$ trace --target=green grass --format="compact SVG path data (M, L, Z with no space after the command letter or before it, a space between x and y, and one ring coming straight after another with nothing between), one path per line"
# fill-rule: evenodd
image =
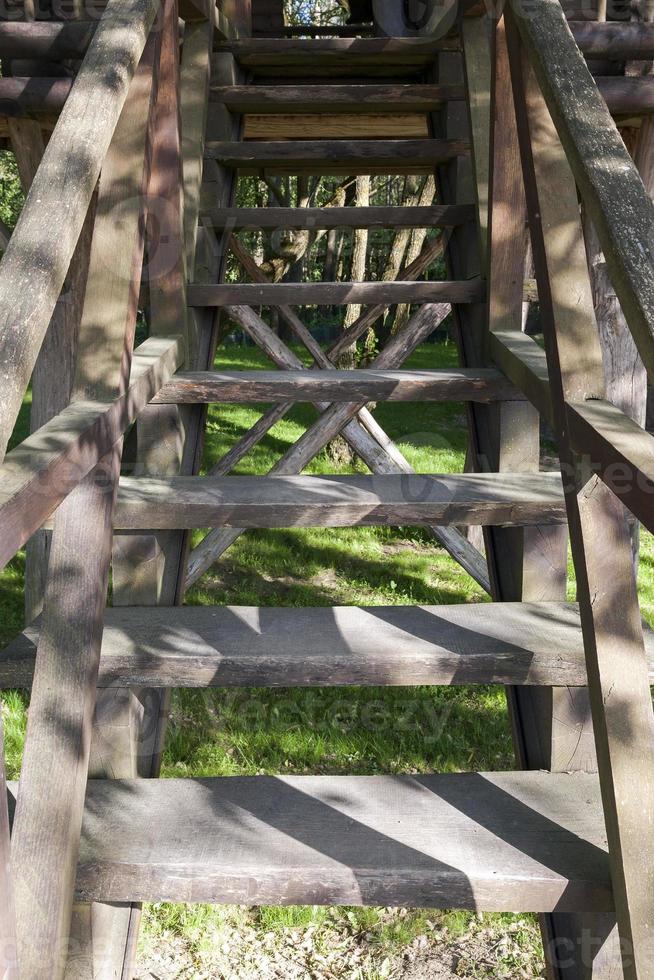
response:
M511 768L512 750L504 693L497 687L407 688L176 691L174 695L163 763L163 777L269 773L350 773L455 771ZM299 606L465 602L484 600L481 589L420 528L391 528L271 530L243 533L224 558L186 597L189 604L237 604ZM224 907L159 904L146 909L145 944L165 934L182 935L200 954L206 943L216 943L225 930L241 923L263 934L313 927L318 945L334 925L363 934L379 955L378 963L424 934L429 919L454 938L471 928L472 914L416 911L392 915L377 909L265 908L247 911ZM461 472L466 448L465 419L461 404L379 404L374 414L419 472ZM208 420L205 466L210 468L257 419L266 406L212 405ZM310 406L298 406L237 466L236 473L265 473L316 417ZM18 555L2 574L0 642L5 642L22 627L22 582L25 557ZM25 727L25 695L12 693L4 695L5 745L9 775L18 775ZM643 531L640 585L644 615L654 615L654 549L651 535ZM217 365L226 369L269 367L266 357L251 347L222 347ZM408 363L420 367L454 365L457 359L453 344L443 343L421 347ZM339 472L326 450L312 464L306 472ZM532 919L525 930L525 945L538 944ZM14 438L26 434L27 404ZM516 921L510 917L484 917L500 925Z

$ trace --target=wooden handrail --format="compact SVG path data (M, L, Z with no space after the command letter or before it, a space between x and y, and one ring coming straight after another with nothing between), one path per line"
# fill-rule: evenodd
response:
M613 284L639 352L650 377L654 379L654 206L579 50L558 0L541 0L536 8L524 17L519 0L510 0L519 32L580 192L597 231Z
M109 0L53 133L0 266L0 357L3 400L0 422L0 458L4 455L27 385L65 278L112 135L160 2L156 0Z
M183 362L184 346L179 338L149 338L134 352L129 386L124 394L112 401L104 402L75 401L9 453L0 468L0 570L61 502L112 447L149 401Z

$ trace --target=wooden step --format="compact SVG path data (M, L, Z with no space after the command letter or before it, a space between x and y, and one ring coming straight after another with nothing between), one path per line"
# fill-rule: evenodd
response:
M62 23L42 21L0 23L0 59L5 60L38 58L53 61L83 58L95 31L97 21Z
M609 109L614 116L637 115L646 115L654 112L654 76L600 76L595 79L600 92L605 100Z
M539 603L490 603L431 606L276 608L241 607L107 608L105 615L99 685L160 688L249 687L468 685L473 684L585 686L586 674L582 637L577 604L543 602ZM28 688L31 684L39 632L38 625L32 625L11 642L0 654L0 688ZM643 627L650 674L654 681L654 631Z
M355 114L414 112L430 112L451 101L465 99L465 92L462 85L398 84L328 84L220 86L213 86L210 91L210 101L224 104L231 112L260 114L321 113L335 114L340 113Z
M76 899L84 901L119 902L144 901L207 902L253 905L332 904L474 909L478 911L612 911L612 897L598 780L594 774L507 773L410 776L268 776L179 779L89 780L76 881Z
M438 525L495 525L512 526L565 523L566 515L559 474L489 474L426 475L422 474L361 476L179 477L166 479L126 478L121 481L115 513L115 527L123 529L184 529L217 527L260 528L304 526L327 527L421 524Z
M249 38L220 44L216 50L233 54L238 63L255 75L269 75L282 78L299 76L313 78L321 72L330 77L361 74L367 77L410 77L418 75L434 65L439 50L458 50L460 46L459 38L448 37L422 42L415 39L389 38L337 38L303 39Z
M257 175L266 172L289 174L353 175L358 174L413 174L432 173L435 166L452 160L469 152L469 144L462 140L431 139L405 140L324 140L265 141L244 143L219 141L210 141L205 145L206 158L216 160L225 166L238 169L241 173Z
M72 87L72 78L22 77L11 77L9 78L0 78L0 116L19 117L29 117L54 116L61 111Z
M429 207L412 206L380 207L353 207L297 208L213 208L203 216L216 228L235 230L274 230L284 228L316 230L338 228L423 228L456 226L475 220L476 210L473 205L438 205Z
M214 306L301 305L344 305L348 304L387 305L398 303L469 303L482 301L485 297L485 284L480 278L467 281L369 282L261 283L195 283L188 287L188 302L190 306L203 307Z
M273 371L259 370L228 372L179 372L159 390L153 402L169 404L227 402L233 403L274 402L344 402L373 400L380 401L463 401L487 402L502 400L523 400L523 395L496 369L456 369L379 371L371 370L317 370Z
M588 59L637 60L650 60L654 58L654 27L651 23L639 22L628 23L614 22L595 23L591 22L571 21L569 26L580 49Z

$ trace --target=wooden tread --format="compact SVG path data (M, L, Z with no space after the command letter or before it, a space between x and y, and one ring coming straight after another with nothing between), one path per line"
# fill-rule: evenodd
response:
M283 403L289 401L297 402L378 400L391 401L474 401L523 400L522 394L495 369L457 369L377 371L373 369L359 370L318 370L274 371L256 370L229 372L179 372L159 390L153 402L170 404L223 402L240 403L265 402Z
M485 297L485 285L481 278L464 281L414 281L270 283L197 283L189 285L187 295L189 305L197 307L223 306L290 305L343 305L347 304L388 305L399 303L469 303L482 301Z
M34 21L30 22L0 22L0 59L4 60L41 58L52 61L83 58L95 31L97 22L93 21L64 23L60 22Z
M448 102L465 99L464 86L452 85L405 84L302 84L298 85L283 85L213 86L210 91L210 101L224 104L231 112L264 114L295 113L360 113L431 112Z
M141 686L158 688L251 687L464 685L473 684L585 686L586 673L578 606L570 602L456 604L424 606L280 608L239 607L108 608L105 613L99 686ZM31 684L39 631L38 624L27 627L0 654L0 688L27 688ZM654 632L643 627L650 674L654 680Z
M414 39L390 38L331 38L309 39L251 38L220 44L216 50L233 54L237 62L256 76L267 75L279 77L315 76L321 72L330 77L364 75L368 77L412 77L421 74L427 68L434 65L439 50L458 50L461 46L458 38L447 37L436 40L430 40L423 43Z
M122 478L115 510L115 527L123 529L184 529L217 527L260 528L304 526L327 527L419 524L440 525L490 525L515 526L564 523L567 519L559 474L519 474L491 473L485 474L430 475L416 474L361 476L234 476L224 477Z
M209 902L252 905L330 904L457 908L493 911L611 911L612 898L598 781L594 774L508 773L417 776L269 776L180 779L88 780L76 884L76 900L112 902L148 901Z
M651 60L654 56L654 27L651 23L643 22L626 23L622 22L592 22L570 21L569 26L580 49L588 59L633 60Z
M260 230L288 228L298 229L377 228L451 227L475 220L476 211L473 205L434 205L436 206L354 207L296 208L272 207L268 208L214 208L207 211L204 216L215 228L234 230Z
M308 140L253 141L245 142L208 141L205 148L205 156L226 166L238 169L243 174L259 174L263 171L285 174L377 174L414 174L431 173L436 165L450 161L469 152L469 143L463 140L432 139L354 140L313 139Z

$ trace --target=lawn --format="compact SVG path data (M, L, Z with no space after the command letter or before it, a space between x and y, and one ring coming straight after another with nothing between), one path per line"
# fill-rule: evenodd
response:
M503 690L492 687L178 691L174 694L163 765L163 777L269 773L350 773L456 771L512 768L512 749ZM404 966L445 946L467 977L539 977L541 965L537 926L531 917L348 908L238 909L227 907L158 905L147 907L141 946L145 963L162 956L175 961L179 972L160 972L161 976L250 978L259 975L286 977L345 977L363 980L404 975ZM483 591L420 528L300 529L243 533L224 558L187 596L188 604L317 605L402 604L482 601ZM462 470L466 443L463 406L425 404L378 405L374 414L419 472L450 472ZM236 468L239 473L264 474L316 415L308 405L294 408ZM256 421L265 406L214 405L209 412L205 465L210 466ZM2 574L0 642L5 642L22 627L23 555L18 555ZM25 696L19 692L3 694L8 773L18 776L25 725ZM654 614L654 550L651 535L643 533L640 584L644 615ZM268 367L265 357L252 348L235 344L221 349L217 364L226 369ZM420 348L408 363L419 368L456 364L454 345L445 341ZM306 472L341 472L324 451ZM24 435L29 408L26 404L15 438ZM469 957L482 937L484 952Z

